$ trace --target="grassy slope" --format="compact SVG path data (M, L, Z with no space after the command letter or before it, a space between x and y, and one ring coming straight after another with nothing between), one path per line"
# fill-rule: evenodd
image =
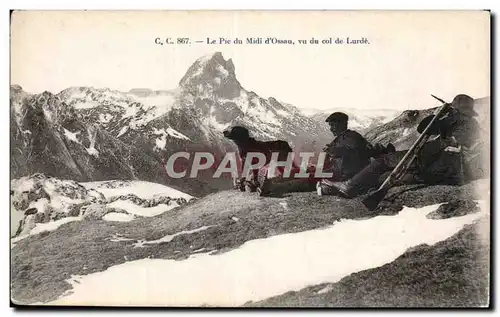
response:
M454 236L433 246L423 245L408 251L394 261L379 268L375 268L352 274L333 284L329 283L308 287L297 292L291 292L255 303L247 303L248 307L484 307L488 305L489 291L489 244L484 235L487 231L483 226L488 224L483 219L482 223L467 226Z
M246 241L289 232L298 232L327 226L342 218L363 218L373 216L377 213L368 213L358 199L348 200L332 197L319 197L314 193L295 193L282 198L261 198L253 194L229 191L209 195L201 200L192 202L185 206L156 217L139 219L126 223L99 221L85 221L65 224L53 232L40 234L21 241L12 249L11 260L11 275L12 298L18 303L30 303L54 300L70 287L66 280L72 275L82 275L105 270L109 267L127 261L149 257L156 258L184 259L196 250L204 247L204 252L211 250L222 252L238 247ZM391 206L398 205L403 202L408 206L420 206L449 201L449 197L465 199L475 199L474 186L471 184L463 187L441 186L422 188L412 191L407 191L395 198ZM133 248L134 241L113 242L108 240L117 234L135 240L153 240L185 230L192 230L203 226L214 226L206 230L176 237L169 243L156 244L142 248ZM383 213L396 213L399 208L385 208ZM392 191L393 196L405 188L399 188ZM281 203L287 203L286 209ZM237 221L231 220L236 217Z

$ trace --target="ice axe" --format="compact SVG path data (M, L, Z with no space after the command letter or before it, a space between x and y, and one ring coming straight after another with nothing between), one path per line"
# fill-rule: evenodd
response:
M446 102L442 99L436 96L431 94L432 97L439 101L443 104L444 104L448 103Z
M434 124L444 113L448 111L450 104L433 95L430 95L443 103L442 106L435 111L434 116L416 141L412 145L408 151L379 188L369 193L361 202L370 210L374 210L384 198L391 187L404 176L408 169L419 153L422 147L427 141L430 136L428 132Z

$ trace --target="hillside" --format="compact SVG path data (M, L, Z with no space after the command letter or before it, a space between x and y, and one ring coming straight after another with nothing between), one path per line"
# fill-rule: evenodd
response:
M234 144L223 137L223 130L234 125L244 125L257 140L287 140L295 151L319 151L334 138L324 120L333 111L344 111L351 117L349 127L363 133L370 142L395 145L398 150L407 149L417 137L416 127L420 121L436 109L397 111L382 109L359 110L346 108L305 111L274 97L263 98L239 82L233 61L216 52L194 60L174 89L135 88L128 91L118 91L103 87L70 87L58 92L29 93L17 85L10 86L10 194L11 302L16 305L188 306L257 307L487 307L490 303L490 179L486 177L461 186L408 185L392 188L376 210L368 211L359 198L345 199L334 196L318 196L316 192L295 192L276 197L261 197L257 194L230 190L232 183L227 172L221 178L213 179L214 165L196 177L170 178L161 164L175 152L188 152L191 158L176 161L175 170L190 172L195 152L210 152L218 163L225 153L237 151ZM490 139L490 97L476 99L479 125L485 130L486 152Z
M279 198L260 198L254 194L229 191L216 193L153 217L144 217L125 222L91 219L63 224L57 230L30 236L16 243L12 249L12 297L14 302L59 305L90 303L100 305L209 305L236 306L244 304L266 306L369 306L380 300L376 306L487 306L488 282L486 260L478 260L475 256L487 257L489 248L487 238L489 213L487 205L474 203L479 197L475 189L487 188L488 180L482 180L465 186L400 187L392 190L387 201L374 213L366 211L358 199L348 200L332 196L319 197L312 193L295 193Z
M72 180L63 180L39 174L35 174L29 177L11 180L11 242L15 243L30 236L47 230L51 231L66 223L74 221L102 219L106 220L127 221L142 217L151 217L182 205L194 197L163 185L141 181L110 181L79 183Z

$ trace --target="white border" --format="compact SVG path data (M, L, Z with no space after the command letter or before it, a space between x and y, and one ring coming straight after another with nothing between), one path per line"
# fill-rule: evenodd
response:
M108 10L149 9L192 10L199 9L222 10L241 10L245 9L258 10L316 10L320 9L339 10L364 10L368 9L383 10L400 10L404 9L415 10L471 10L490 9L495 15L500 12L498 0L492 1L479 0L471 1L458 0L452 1L429 0L411 1L382 1L356 0L340 2L309 0L279 3L272 3L268 0L214 1L156 1L148 0L134 1L130 0L112 1L97 0L75 1L43 1L43 5L37 0L25 1L7 1L3 0L1 5L3 10L0 16L2 30L1 35L2 79L1 100L3 100L3 113L0 117L0 126L5 130L0 135L1 145L4 155L0 156L1 160L0 167L4 175L10 175L9 164L9 117L8 113L9 83L9 16L8 9L103 9ZM4 221L1 222L4 227L5 242L1 244L4 255L1 268L0 299L3 304L2 315L12 315L16 312L8 307L10 282L9 277L9 258L10 246L7 242L7 234L9 230L8 211L10 207L7 194L10 184L6 176L4 181L0 183L0 189L2 206L6 207L3 213ZM110 312L97 312L89 311L93 316L97 315L120 316L125 313L129 316L143 313L138 311L128 312L120 311ZM275 315L279 311L252 311L269 317ZM410 311L415 313L431 316L438 313L433 311ZM58 314L71 315L84 312L72 311L58 312ZM366 313L370 314L374 311L351 311L348 315ZM182 315L201 313L201 311L182 311ZM496 137L495 148L500 146L496 127L494 131ZM439 312L440 315L456 315L455 311L449 312ZM491 90L498 91L499 85L497 80ZM500 216L496 215L495 227L498 231L498 220ZM343 314L347 311L329 311L335 314ZM499 55L497 41L495 41L495 53ZM497 111L493 120L498 121L500 115ZM404 311L384 311L398 314L405 313ZM498 62L492 71L498 74ZM236 314L242 311L231 311L224 314ZM296 311L296 313L309 313L312 311ZM45 312L31 312L36 315L42 314ZM496 24L494 34L498 34ZM491 194L499 197L496 192ZM51 314L52 310L44 313ZM159 311L147 311L153 312L164 313ZM499 175L495 172L495 179ZM477 314L482 313L468 311ZM496 106L492 104L492 108ZM492 159L496 160L496 156ZM492 213L496 213L493 209Z

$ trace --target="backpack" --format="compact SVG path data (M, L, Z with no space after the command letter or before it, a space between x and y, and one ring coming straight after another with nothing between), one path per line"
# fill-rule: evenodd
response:
M428 184L436 184L459 185L464 182L464 157L462 152L456 152L442 151L433 162L426 166L424 170L419 173L423 181Z

